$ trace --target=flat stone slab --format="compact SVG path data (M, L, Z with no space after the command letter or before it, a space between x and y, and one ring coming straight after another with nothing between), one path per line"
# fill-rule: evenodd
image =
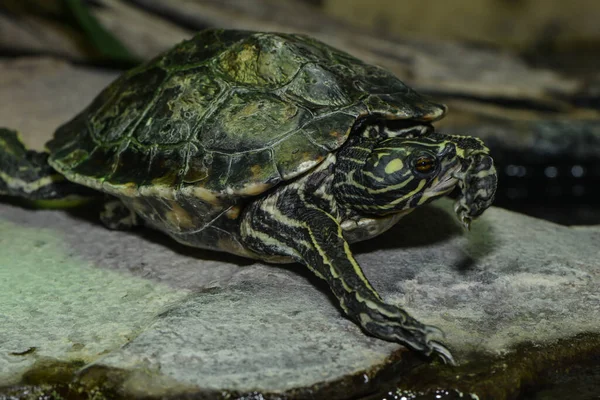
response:
M0 336L3 340L0 362L0 383L16 384L24 373L42 359L67 362L84 361L83 371L93 365L140 372L122 384L133 395L159 395L166 392L211 390L283 392L343 381L347 375L369 375L386 367L402 347L363 335L355 325L343 317L324 286L303 271L301 265L271 266L230 256L184 248L155 232L109 232L98 223L64 211L26 210L12 205L0 205L0 286ZM424 322L444 328L448 343L461 363L470 363L472 353L494 356L510 353L515 346L529 341L540 345L584 332L599 333L600 311L598 253L599 228L569 228L493 208L474 224L472 232L465 236L451 214L450 201L441 201L439 206L429 206L415 212L379 239L358 245L358 259L373 284L388 301L402 305Z
M353 323L343 318L326 293L318 290L308 278L295 274L293 270L258 264L237 258L183 248L160 235L108 231L99 224L58 211L33 211L2 205L0 209L0 245L3 249L0 262L3 277L0 289L0 303L7 306L0 316L0 337L5 338L0 363L0 383L16 383L21 374L42 358L69 362L80 360L122 369L143 369L169 376L175 381L203 389L247 391L255 390L282 391L340 378L382 364L398 346L365 336ZM18 354L36 348L32 354L24 356Z

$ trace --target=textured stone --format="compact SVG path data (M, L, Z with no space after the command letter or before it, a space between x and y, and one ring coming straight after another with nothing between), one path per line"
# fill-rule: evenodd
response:
M337 380L349 375L383 367L398 346L365 336L354 324L343 317L325 289L298 265L270 266L220 254L183 248L154 232L112 232L95 223L61 211L32 211L2 204L0 208L1 284L0 296L3 344L0 360L1 382L12 383L36 361L46 357L67 362L78 360L162 377L167 386L153 388L159 392L175 387L222 390L279 392ZM514 346L531 341L539 345L585 332L598 333L600 325L599 271L597 242L600 237L600 228L568 228L494 208L473 225L473 231L465 237L451 213L451 203L443 200L438 207L428 206L412 214L380 239L357 245L358 257L372 283L388 301L401 304L424 322L442 327L459 361L468 363L473 352L492 356L511 352ZM16 356L32 346L37 350L29 355ZM137 377L126 384L134 388Z

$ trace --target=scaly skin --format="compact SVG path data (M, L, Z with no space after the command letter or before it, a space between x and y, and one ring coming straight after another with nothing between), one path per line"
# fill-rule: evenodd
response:
M401 343L427 356L435 354L451 365L455 362L449 350L432 338L440 329L422 324L400 307L386 303L371 285L353 256L342 228L345 216L354 215L387 217L423 205L450 192L459 182L456 175L482 176L480 188L486 188L493 192L495 184L492 171L483 178L482 169L473 174L469 172L472 167L469 157L475 153L479 156L481 152L461 146L447 137L433 134L417 138L396 137L383 139L363 137L355 141L330 158L314 172L250 204L245 210L241 225L242 242L255 253L267 257L278 255L292 257L328 283L344 312L370 334L382 339ZM475 205L464 203L467 209L475 208L479 211L491 203L491 198L482 199L471 196L471 200L484 203ZM473 140L466 143L474 146L478 143Z

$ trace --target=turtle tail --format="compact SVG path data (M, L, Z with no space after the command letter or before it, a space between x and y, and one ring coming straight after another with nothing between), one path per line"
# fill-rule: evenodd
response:
M0 195L15 197L34 201L43 200L74 200L79 199L83 200L92 196L92 192L88 189L70 182L52 168L48 163L48 153L28 150L21 141L16 131L0 127Z

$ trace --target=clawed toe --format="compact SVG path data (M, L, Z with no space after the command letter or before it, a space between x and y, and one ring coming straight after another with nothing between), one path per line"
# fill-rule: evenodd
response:
M453 366L456 366L457 364L449 349L440 343L432 340L429 344L432 349L434 354L440 357L445 364Z

